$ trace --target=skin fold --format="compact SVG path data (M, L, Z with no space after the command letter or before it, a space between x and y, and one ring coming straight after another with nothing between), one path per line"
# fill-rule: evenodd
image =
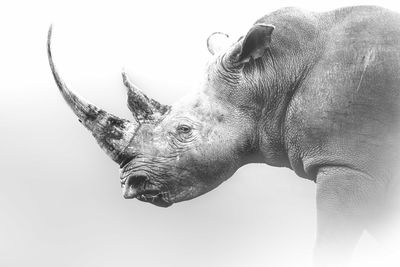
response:
M59 76L51 59L50 44L51 30L48 43L49 59L58 87L71 108L109 156L121 166L121 184L124 198L134 198L163 207L199 196L211 190L233 175L238 168L246 164L255 162L292 169L298 176L314 181L317 188L317 214L318 224L314 266L342 266L348 259L362 232L367 230L374 234L378 233L381 225L398 210L399 117L400 69L400 15L382 8L370 6L360 6L339 9L323 13L315 13L293 8L280 9L259 19L242 39L231 41L226 34L214 33L207 41L212 57L207 67L205 78L197 93L183 98L171 106L162 105L144 95L132 84L124 72L123 77L128 90L128 105L135 119L130 122L120 119L85 102L69 90Z

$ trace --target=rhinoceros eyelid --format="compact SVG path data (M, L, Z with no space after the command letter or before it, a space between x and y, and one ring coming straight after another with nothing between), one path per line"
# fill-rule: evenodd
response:
M178 132L186 134L191 132L192 131L192 127L185 124L180 124L177 126L177 130Z

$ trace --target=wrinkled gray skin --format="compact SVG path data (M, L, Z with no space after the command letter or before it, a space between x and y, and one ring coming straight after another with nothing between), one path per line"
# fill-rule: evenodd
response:
M231 176L242 165L253 162L262 162L274 166L291 168L298 176L315 181L317 185L317 208L318 230L315 258L316 266L340 266L349 256L363 230L376 231L396 204L398 178L396 165L399 159L400 25L400 15L378 7L356 7L340 9L324 13L312 13L293 8L280 9L258 20L245 37L235 42L228 41L226 34L213 34L208 41L208 48L214 55L208 66L205 79L198 93L185 97L171 107L153 105L124 77L130 96L128 103L136 120L115 122L115 116L95 109L89 104L89 111L76 104L77 98L61 81L53 65L53 71L60 89L68 103L112 159L121 165L121 182L125 198L133 198L163 206L193 198L210 191Z

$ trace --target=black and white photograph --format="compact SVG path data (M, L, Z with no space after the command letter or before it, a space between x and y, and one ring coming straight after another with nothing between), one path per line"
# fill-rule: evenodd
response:
M400 266L400 4L393 1L244 1L143 1L131 0L99 1L21 0L0 3L0 112L1 116L0 235L0 267L40 266L81 267L133 266L198 267L391 267Z

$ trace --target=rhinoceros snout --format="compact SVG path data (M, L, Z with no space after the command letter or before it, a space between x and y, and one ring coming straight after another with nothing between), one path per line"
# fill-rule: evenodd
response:
M172 205L172 202L170 201L169 194L166 190L161 187L153 184L146 175L140 174L136 174L128 177L122 184L123 195L125 199L130 199L135 198L141 201L148 202L161 207L168 207Z

